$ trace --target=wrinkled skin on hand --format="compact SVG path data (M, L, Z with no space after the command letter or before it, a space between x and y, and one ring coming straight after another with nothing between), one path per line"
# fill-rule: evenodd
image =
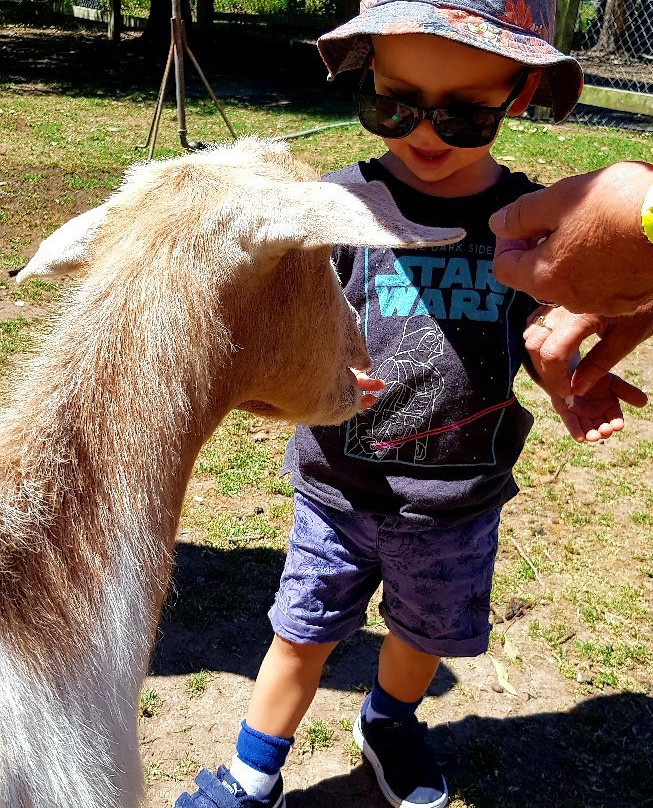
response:
M489 223L497 238L493 273L498 281L528 293L538 299L564 305L569 311L600 314L610 316L629 313L653 300L653 246L644 235L641 222L641 207L645 194L653 184L653 165L635 162L623 162L591 173L564 179L547 188L525 195L493 215Z

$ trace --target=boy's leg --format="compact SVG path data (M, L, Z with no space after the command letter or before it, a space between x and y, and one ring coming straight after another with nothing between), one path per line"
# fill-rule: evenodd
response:
M280 770L290 749L294 733L315 694L325 660L338 642L364 623L366 606L381 577L374 550L375 522L371 519L365 519L324 508L297 494L295 498L295 514L284 571L274 605L269 614L275 637L260 669L246 720L242 724L230 770L222 765L215 776L205 770L196 778L201 790L194 796L182 795L175 808L195 808L209 791L218 789L216 805L232 808L282 808L284 801ZM230 792L226 798L220 790Z
M378 683L385 692L400 702L410 703L421 701L440 664L440 657L425 653L414 648L390 632L386 637L382 645L379 656L378 675Z
M425 726L420 724L414 714L442 656L475 656L486 651L489 631L489 603L493 566L497 546L499 514L498 510L456 527L416 529L414 524L394 518L387 518L379 529L379 551L383 568L384 597L381 609L390 633L382 647L379 663L379 673L372 692L364 704L354 729L355 739L374 768L382 791L390 803L401 808L441 808L448 800L447 790L434 753L427 743Z
M275 635L259 671L245 721L244 720L236 744L236 753L230 767L230 773L240 784L247 794L264 800L273 790L291 747L295 731L314 697L325 661L335 646L335 642L320 644L295 644Z
M312 701L318 686L323 667L336 642L313 644L295 644L276 635L261 665L247 713L246 722L252 728L272 736L291 739Z
M229 768L221 766L215 776L206 771L201 772L197 780L200 789L194 797L185 794L176 802L176 808L195 808L195 802L207 795L219 806L227 805L235 807L245 803L249 808L282 808L285 804L280 773L292 745L294 733L314 697L325 661L337 643L307 644L294 644L276 635L259 670L246 719L242 723L236 745L236 752Z
M426 725L418 723L415 713L440 663L440 657L421 652L390 632L384 640L380 653L378 673L371 692L364 703L354 728L354 738L364 755L372 765L383 794L390 803L398 808L441 808L449 801L446 784L433 753L426 740Z

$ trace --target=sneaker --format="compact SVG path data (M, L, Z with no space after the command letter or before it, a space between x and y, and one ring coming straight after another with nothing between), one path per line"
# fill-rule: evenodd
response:
M445 779L436 761L434 753L426 741L426 724L418 721L414 714L407 720L377 719L368 722L364 716L366 701L354 725L353 734L355 742L373 768L383 795L396 808L441 808L448 803L448 793Z
M206 769L201 770L195 779L199 789L192 795L186 792L179 797L175 804L174 808L285 808L285 797L283 791L283 784L281 774L277 780L270 794L264 799L255 798L247 794L238 782L231 775L227 767L221 765L215 774Z

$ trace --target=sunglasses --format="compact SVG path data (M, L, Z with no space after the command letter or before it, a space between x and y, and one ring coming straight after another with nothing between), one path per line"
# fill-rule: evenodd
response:
M521 72L517 82L507 99L500 107L493 107L459 103L446 108L428 108L404 103L390 96L362 92L361 88L369 70L369 64L364 70L357 90L354 95L358 116L363 127L370 132L381 137L395 139L405 138L415 130L422 120L430 120L439 138L448 145L460 148L475 148L489 145L496 136L499 127L510 107L525 86L528 76L527 68Z

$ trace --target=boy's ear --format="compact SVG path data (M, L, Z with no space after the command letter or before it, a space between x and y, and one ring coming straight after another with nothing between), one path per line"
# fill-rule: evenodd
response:
M538 86L542 75L542 71L538 69L529 70L529 75L523 88L513 103L512 103L508 112L508 116L515 117L522 115L530 104L534 93Z

